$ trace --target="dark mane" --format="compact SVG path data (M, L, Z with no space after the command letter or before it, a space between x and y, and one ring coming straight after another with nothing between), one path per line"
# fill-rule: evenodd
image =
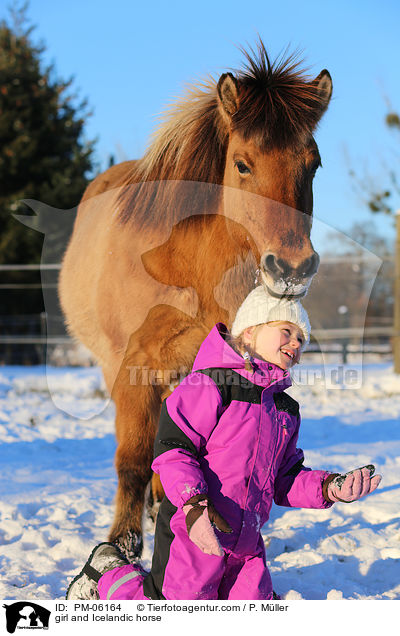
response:
M222 184L229 131L219 112L217 93L217 81L212 78L202 85L189 87L185 96L170 107L161 118L161 123L153 135L147 151L142 159L137 161L118 200L119 218L123 223L132 218L142 229L167 224L171 226L187 216L188 204L192 214L198 214L204 209L215 211L218 204L221 188L203 186L199 189L202 195L193 198L193 181L205 184ZM242 50L247 61L243 70L234 72L238 85L240 102L238 109L232 118L233 129L238 131L245 139L254 138L262 148L296 146L311 135L324 110L317 87L299 68L301 62L293 55L271 62L261 39L255 52Z

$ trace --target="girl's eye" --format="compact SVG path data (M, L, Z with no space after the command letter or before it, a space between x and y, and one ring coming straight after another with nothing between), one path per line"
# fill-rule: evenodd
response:
M235 164L240 174L250 174L251 172L250 170L245 163L241 161L237 161Z

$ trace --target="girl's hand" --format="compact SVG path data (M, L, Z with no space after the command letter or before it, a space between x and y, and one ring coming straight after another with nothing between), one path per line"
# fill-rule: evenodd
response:
M374 491L378 486L382 477L379 475L372 477L375 469L374 465L368 465L363 467L350 471L343 475L332 475L327 478L323 485L323 491L325 499L329 502L340 502L349 503L357 500Z
M189 537L196 546L205 553L210 555L223 556L224 554L217 537L214 532L212 525L213 524L221 531L227 533L233 532L231 528L219 513L215 509L212 503L206 495L197 495L189 500L183 507L183 511L186 517L186 525Z

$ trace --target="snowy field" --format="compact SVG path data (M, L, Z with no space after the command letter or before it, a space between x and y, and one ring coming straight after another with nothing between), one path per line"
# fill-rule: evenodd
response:
M81 567L95 544L105 539L112 520L116 478L113 462L115 448L113 407L104 397L100 372L95 368L46 369L42 367L0 367L0 599L62 599L68 583ZM296 385L289 390L301 403L302 421L300 444L305 451L307 466L340 472L372 462L383 476L381 486L373 495L353 504L337 504L329 510L304 510L273 507L270 522L262 529L275 590L287 599L400 599L400 376L394 376L389 362L356 367L356 376L342 374L347 371L354 373L354 366L330 373L329 390L325 380L318 382L318 368L304 364ZM150 566L152 544L152 526L147 522L143 563Z

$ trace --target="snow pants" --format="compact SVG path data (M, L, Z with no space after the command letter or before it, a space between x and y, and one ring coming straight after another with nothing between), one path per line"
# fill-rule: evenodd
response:
M272 588L268 571L260 557L248 557L244 559L237 559L232 555L221 558L203 554L204 559L197 559L193 565L198 574L197 580L190 585L183 571L173 587L167 586L164 590L166 596L145 596L144 591L144 582L152 573L145 573L135 563L113 569L102 576L98 584L99 597L103 600L145 600L151 598L162 598L168 600L191 600L224 599L235 600L272 599ZM199 572L200 561L203 561L204 567Z
M168 510L168 501L164 499L158 514L154 545L154 551L151 572L145 572L138 564L131 564L116 568L104 574L98 582L99 597L104 600L142 600L146 599L189 600L227 599L232 600L260 600L273 598L272 581L266 564L264 542L259 532L254 543L255 547L252 554L235 555L234 547L236 543L235 536L216 532L224 550L224 556L220 557L203 553L188 537L183 513L175 508Z

